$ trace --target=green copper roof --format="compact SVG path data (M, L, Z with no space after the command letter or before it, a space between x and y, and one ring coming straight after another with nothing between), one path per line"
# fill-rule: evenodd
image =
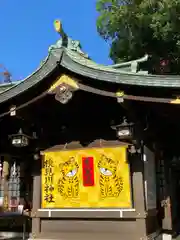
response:
M0 84L0 103L1 103L20 94L42 81L48 76L56 69L59 69L59 65L74 73L79 74L79 76L84 76L97 81L106 82L117 83L120 85L124 84L134 86L158 87L175 88L180 88L180 76L175 76L151 75L144 71L139 71L138 65L142 62L147 61L148 57L147 55L139 59L132 61L118 64L114 65L110 65L106 66L101 64L98 64L91 60L87 54L83 52L79 41L76 41L67 36L63 30L61 25L59 25L59 28L55 28L60 35L61 33L61 38L53 45L49 46L48 54L47 58L43 60L40 64L39 68L24 80L11 83L4 84Z
M99 65L89 64L89 62L83 59L83 61L76 58L73 58L74 53L70 55L68 50L64 48L63 53L64 53L62 58L60 64L61 65L71 71L83 76L94 79L97 81L104 81L113 83L131 85L136 86L157 87L176 88L180 88L180 76L162 75L155 75L147 74L147 72L137 72L137 73L130 71L129 72L121 69L113 69L109 67L102 67L102 65ZM129 69L131 69L131 66L129 66Z
M149 72L139 70L139 63L144 62L148 60L148 56L146 55L139 59L133 61L112 65L105 66L105 65L98 64L91 60L86 53L83 52L79 41L72 40L64 31L61 24L61 28L57 32L63 37L58 40L56 44L52 45L49 49L50 53L53 52L57 57L57 54L60 49L63 50L63 55L60 59L59 64L71 71L83 76L94 79L98 81L105 81L114 83L131 85L153 87L180 88L180 76L162 75L152 75L147 73Z
M14 81L16 82L6 83L1 83L0 86L0 93L4 92L17 85L23 81Z
M82 65L87 66L90 68L98 70L107 71L107 72L116 73L137 73L137 70L138 63L141 61L143 61L147 60L148 55L140 59L133 61L122 63L114 65L104 65L95 63L95 62L88 58L84 57L77 52L73 51L72 50L67 48L66 50L66 54L74 61ZM140 71L142 72L138 72L140 74L148 74L147 72L143 71L144 72Z
M30 88L34 86L45 79L48 76L58 67L59 56L63 55L62 54L61 50L59 50L57 58L56 57L55 55L51 54L49 54L47 58L43 61L41 63L37 70L33 72L33 73L23 80L6 84L0 84L0 103L4 102L26 91Z

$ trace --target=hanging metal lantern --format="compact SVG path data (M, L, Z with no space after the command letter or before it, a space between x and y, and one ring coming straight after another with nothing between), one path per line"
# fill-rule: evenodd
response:
M121 124L110 127L115 130L116 130L116 134L119 140L123 141L132 140L133 138L133 128L134 124L132 123L128 123L126 118L124 116L123 121Z
M11 140L11 144L15 147L25 147L29 145L30 139L32 139L34 138L23 133L22 129L21 128L17 134L13 134L9 136Z

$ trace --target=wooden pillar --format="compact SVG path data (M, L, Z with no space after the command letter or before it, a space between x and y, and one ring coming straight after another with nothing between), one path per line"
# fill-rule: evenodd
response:
M41 166L41 159L34 161L34 165L33 180L33 201L32 218L32 239L34 239L39 236L40 230L40 219L37 215L37 210L41 208L41 176L40 172Z
M146 236L146 232L145 217L146 219L145 210L144 189L143 169L143 163L142 154L137 154L139 153L135 154L131 158L132 176L133 193L134 207L135 208L137 213L137 217L136 221L138 226L137 231L138 236L140 239Z
M132 174L133 192L134 203L134 207L136 210L139 216L140 216L144 215L145 211L145 207L144 192L144 187L143 170L143 160L141 154L134 154L136 155L132 157L131 161L133 174Z
M170 185L174 183L171 183L172 180L168 177L170 177L170 168L169 164L168 159L165 159L166 156L164 155L163 151L157 149L156 154L156 158L157 178L157 184L158 204L159 221L162 226L163 233L162 238L164 240L164 239L168 239L168 240L172 239L172 222L171 203L171 192Z

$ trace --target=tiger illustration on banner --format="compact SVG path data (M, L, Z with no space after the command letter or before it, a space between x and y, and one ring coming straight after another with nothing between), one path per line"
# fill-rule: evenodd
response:
M47 187L47 181L46 170L43 165L42 172L42 208L132 208L131 199L130 172L129 165L126 154L127 150L126 146L114 146L116 147L96 148L87 148L72 150L64 150L48 152L44 152L44 159L52 159L53 163L53 173L51 177L53 190L53 201L47 201L47 195L46 191Z

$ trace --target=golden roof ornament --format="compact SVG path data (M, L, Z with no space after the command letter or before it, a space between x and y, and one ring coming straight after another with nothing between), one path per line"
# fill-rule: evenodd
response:
M60 34L62 34L63 30L62 28L62 24L60 20L55 20L54 23L54 27L57 33L58 32Z
M88 55L84 53L81 49L81 45L79 41L71 39L68 35L64 32L62 24L60 20L55 20L54 22L54 26L55 30L59 35L60 33L61 38L56 42L56 44L50 46L49 48L49 52L51 52L53 50L59 49L63 47L67 49L78 53L83 56L83 57L88 58Z

